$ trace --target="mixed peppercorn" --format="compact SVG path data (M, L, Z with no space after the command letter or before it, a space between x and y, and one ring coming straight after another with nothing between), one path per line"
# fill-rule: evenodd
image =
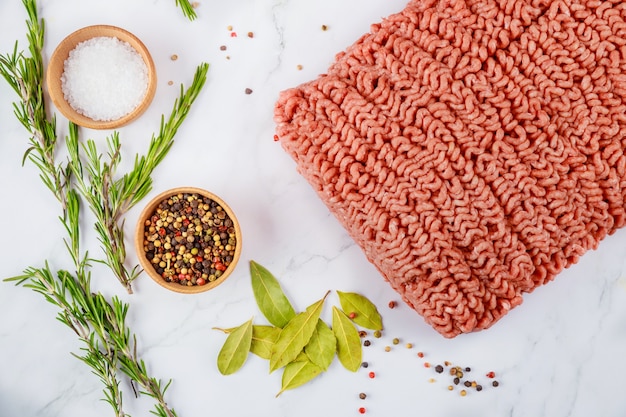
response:
M424 368L430 369L437 374L449 375L450 382L447 386L447 390L455 392L458 385L461 389L457 393L462 397L468 396L471 390L479 392L484 390L487 386L478 379L469 378L473 368L465 366L455 366L450 361L445 361L441 364L432 364L428 361L423 361ZM490 385L495 388L500 385L499 381L495 379L497 375L492 370L483 375L490 380ZM363 330L360 334L363 346L367 347L372 346L372 341L368 337L368 333ZM372 333L374 338L379 339L383 336L383 332L377 330ZM391 345L399 345L401 341L400 338L391 338ZM388 306L391 310L395 308L399 305L394 301L390 301ZM365 392L361 392L358 396L362 401L369 397ZM419 358L425 358L426 354L422 351L418 351L415 355ZM371 379L376 377L375 371L368 371L367 376ZM414 349L414 343L405 343L406 349ZM365 407L359 407L358 412L364 415L366 411ZM384 348L385 352L390 352L393 348L387 344ZM437 378L431 377L427 380L431 383L437 383ZM370 366L368 362L362 362L360 367L367 368Z
M209 198L195 193L180 193L163 200L144 224L144 250L147 258L152 264L156 272L166 281L188 286L204 285L220 278L234 259L235 250L238 243L233 221L221 205Z

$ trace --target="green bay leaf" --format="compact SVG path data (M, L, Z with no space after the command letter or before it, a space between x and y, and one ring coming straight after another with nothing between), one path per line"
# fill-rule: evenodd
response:
M337 340L337 355L339 360L346 369L354 372L358 370L362 360L362 352L361 343L358 331L354 325L346 315L340 310L333 305L332 320L333 332Z
M254 325L252 331L252 340L250 348L250 352L264 359L269 359L271 354L271 348L278 338L281 332L280 328L272 326L258 325Z
M335 355L337 348L337 341L333 332L323 320L319 319L314 331L309 341L304 349L309 360L324 370L327 370L331 363Z
M298 361L292 362L286 365L282 377L282 386L280 392L276 395L277 397L287 390L296 388L310 381L320 374L324 370L315 364L307 360Z
M264 267L254 261L250 261L251 283L255 299L260 310L270 323L277 327L282 328L296 315L295 310L284 293L277 279Z
M362 327L373 330L383 330L382 318L375 305L367 298L359 294L351 292L345 292L337 291L341 306L344 312L349 315L354 312L353 322Z
M270 373L286 365L294 360L303 349L309 341L317 325L327 293L324 297L307 308L305 311L298 314L285 325L276 341L272 347L270 359Z
M229 333L227 338L218 355L217 362L218 370L224 375L229 375L235 372L242 367L246 360L250 349L252 338L252 319L234 329Z

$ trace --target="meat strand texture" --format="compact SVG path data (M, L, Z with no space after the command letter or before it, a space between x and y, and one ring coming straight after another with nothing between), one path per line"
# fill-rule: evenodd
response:
M409 2L404 10L373 25L370 31L339 55L324 75L281 94L275 108L276 133L284 149L294 158L298 169L392 287L436 330L448 338L489 327L521 303L523 295L546 283L625 223L626 173L626 3L616 0L439 0L418 0Z

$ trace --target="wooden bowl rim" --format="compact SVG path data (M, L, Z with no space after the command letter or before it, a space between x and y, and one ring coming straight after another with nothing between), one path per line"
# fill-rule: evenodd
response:
M135 234L135 249L140 263L143 269L153 280L166 289L179 293L190 294L202 293L212 289L224 282L231 274L237 266L242 250L242 242L240 225L231 208L218 196L204 189L195 187L178 187L161 192L150 201L143 209L138 219ZM232 221L237 239L234 256L232 261L222 275L216 280L201 286L185 286L175 283L168 283L155 271L152 265L145 256L143 245L145 225L144 224L146 219L153 214L157 206L165 199L171 196L179 193L198 194L209 198L219 204L226 212Z
M122 28L110 25L92 25L76 30L64 38L57 46L50 58L46 73L46 83L49 95L54 105L67 119L80 126L88 128L101 130L121 127L136 119L147 110L154 97L156 91L157 79L155 65L149 51L145 45L137 36ZM78 43L92 38L101 37L115 37L122 41L129 43L142 57L148 69L148 85L146 93L141 103L133 110L119 119L108 121L96 121L75 111L67 102L64 97L61 85L61 77L63 73L65 60L68 58L70 51L74 49Z

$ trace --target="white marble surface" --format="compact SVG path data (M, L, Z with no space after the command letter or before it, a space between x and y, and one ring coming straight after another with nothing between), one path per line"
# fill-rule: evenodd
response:
M207 188L226 200L239 217L245 237L241 261L233 276L217 289L194 297L170 293L142 275L135 284L135 294L128 296L105 268L94 268L94 287L108 296L117 295L131 303L128 322L138 337L139 351L153 376L174 380L166 396L180 417L220 415L273 417L314 416L357 416L362 406L368 416L417 415L436 417L521 417L623 417L626 413L623 379L626 372L626 231L619 231L550 284L525 297L525 302L489 330L448 340L437 334L404 304L391 311L386 303L398 299L296 171L294 164L273 139L273 105L280 91L323 74L335 55L369 29L369 25L403 8L406 0L262 0L200 1L198 21L188 22L170 0L40 0L40 16L46 20L46 56L71 31L87 25L103 23L121 26L138 35L151 51L160 77L155 100L141 119L120 131L127 165L136 152L143 152L163 113L169 114L180 83L189 84L195 67L203 60L211 64L207 84L177 136L175 145L154 176L153 195L168 188L189 185ZM253 258L276 274L297 309L303 309L329 290L357 291L374 300L383 315L386 334L364 350L364 358L378 377L369 379L365 370L350 374L335 359L329 371L309 384L275 398L280 386L280 374L268 374L267 362L251 355L242 370L227 378L218 373L215 359L225 337L211 327L238 325L253 316L259 324L263 320L253 300L247 262ZM0 417L89 417L114 415L102 398L100 383L83 364L70 355L81 347L74 334L54 319L55 309L31 290L0 282ZM0 79L0 164L2 251L0 277L8 277L49 260L54 268L65 268L69 262L60 241L63 231L57 219L60 209L40 181L32 163L20 164L27 145L27 134L12 114L13 91ZM423 362L440 363L446 360L473 368L472 375L486 384L485 372L494 370L501 385L463 396L447 390L450 379L424 367ZM0 52L11 52L15 39L25 48L25 13L19 0L0 1ZM147 416L152 403L144 398L135 400L125 381L126 412L134 416ZM96 254L98 246L87 216L82 244ZM102 141L110 132L82 130L83 135ZM141 208L136 206L127 217L129 235ZM332 294L322 315L329 320L330 306L339 302ZM402 340L390 353L383 350L395 336ZM65 120L58 115L59 132L66 132ZM137 260L131 248L129 265ZM364 401L358 398L360 391L369 395ZM238 34L230 37L229 24Z

